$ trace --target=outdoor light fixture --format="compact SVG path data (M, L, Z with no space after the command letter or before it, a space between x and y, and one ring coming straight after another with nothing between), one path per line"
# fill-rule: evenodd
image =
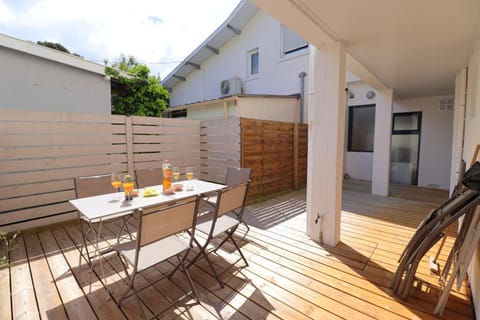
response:
M369 91L366 93L366 97L369 99L373 99L375 96L376 95L374 91Z
M347 93L347 97L351 99L355 98L355 94L348 88L345 88L345 92Z

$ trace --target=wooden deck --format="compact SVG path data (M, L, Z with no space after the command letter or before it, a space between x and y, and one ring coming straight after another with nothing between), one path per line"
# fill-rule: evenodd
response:
M203 259L190 269L202 302L195 305L192 300L182 303L162 318L205 319L437 319L432 313L439 293L436 278L428 274L428 260L423 261L417 274L420 281L406 301L396 299L389 288L399 255L420 221L446 194L441 192L428 190L401 191L402 199L390 197L376 197L365 192L367 187L364 183L347 182L343 196L342 231L341 243L334 247L323 246L309 240L305 235L305 190L289 194L249 207L246 220L253 226L241 248L251 264L244 269L240 263L222 276L227 287L220 289ZM126 285L125 276L121 271L120 263L114 255L105 259L105 279L97 264L92 273L79 251L80 237L78 223L70 223L22 234L17 247L11 254L11 267L0 269L0 319L139 319L140 314L132 294L118 307L115 302ZM155 282L154 286L143 289L139 295L147 313L158 311L173 297L182 295L186 284L180 274L174 275L175 284L167 280L157 280L172 267L169 263L153 267L138 278L137 287L144 287L147 282ZM442 319L473 319L468 287L464 286L461 292L452 292ZM222 268L238 257L227 248L214 257L214 262ZM439 258L442 263L448 251L444 250ZM105 285L111 291L111 298L107 299ZM451 246L453 237L448 237L446 248ZM427 202L418 201L423 191ZM408 200L409 194L417 200Z

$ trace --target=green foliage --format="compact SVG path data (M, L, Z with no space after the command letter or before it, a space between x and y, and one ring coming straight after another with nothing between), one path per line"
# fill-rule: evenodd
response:
M83 58L82 56L76 53L71 53L66 47L59 43L57 43L46 41L37 41L37 44L40 45L54 49L60 51L70 54L74 54L73 55L78 57Z
M37 41L37 44L47 47L67 53L70 53L70 51L65 47L61 44L59 43L55 43L47 41Z
M108 61L104 61L107 65L105 71L112 79L112 114L131 115L161 117L167 106L168 102L168 92L158 81L154 76L149 76L150 70L146 65L139 64L133 56L126 57L122 55L119 61L108 67Z
M9 236L6 232L2 231L0 231L0 248L2 252L0 256L0 268L9 265L9 252L15 248L16 247L15 240L19 233L19 230L10 237Z

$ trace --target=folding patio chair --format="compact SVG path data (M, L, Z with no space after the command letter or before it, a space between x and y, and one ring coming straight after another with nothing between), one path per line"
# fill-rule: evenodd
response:
M196 238L194 240L201 250L191 261L188 266L189 267L201 257L205 257L210 267L220 286L224 286L208 255L212 252L216 251L226 243L230 239L236 249L242 257L230 266L235 265L241 258L248 267L248 262L239 247L233 236L242 220L249 183L249 181L235 185L219 191L215 209L211 212L199 216L196 229L208 236L202 246ZM213 239L225 237L215 248L208 250L208 246ZM231 216L226 214L235 211L238 215ZM226 268L222 273L230 269Z
M119 306L129 291L133 290L135 296L139 307L145 319L145 313L140 302L137 292L134 285L135 276L142 271L173 257L177 257L178 263L174 271L181 268L187 279L191 289L189 292L177 299L152 317L154 318L158 316L193 293L198 304L199 300L196 290L189 273L185 265L185 259L193 245L197 215L198 202L198 197L192 197L167 207L159 206L155 206L137 210L134 214L138 217L139 221L137 236L136 240L118 245L115 249L119 256L129 281L127 288L118 301ZM129 265L133 267L133 271L129 275L128 270ZM188 239L179 235L183 233L189 234ZM171 275L168 276L170 280Z
M133 239L130 231L128 227L128 222L131 216L131 212L123 213L120 215L109 216L108 220L102 221L101 219L87 220L78 212L83 242L82 252L84 246L88 261L91 265L91 256L88 250L88 246L87 241L97 246L102 229L104 223L117 223L119 220L122 223L118 233L111 232L112 236L116 237L117 243L119 242L124 230L126 231L131 241ZM111 177L110 173L105 175L87 176L73 178L77 198L89 197L108 193L112 192ZM92 240L89 239L89 234L92 233L96 237ZM108 249L100 253L105 253L111 251L113 249ZM89 226L85 230L85 224ZM97 230L95 229L95 225L97 226Z
M251 181L252 169L250 168L245 168L227 167L226 175L224 184L228 186L232 186L249 181ZM217 193L213 193L215 194L208 195L205 199L208 204L214 208L216 206L217 198ZM243 241L250 230L250 228L247 223L243 219L243 215L241 222L247 228L241 240ZM238 217L240 212L233 210L231 211Z
M135 170L136 184L138 188L143 188L162 184L163 175L162 170L161 168L154 168L150 169L143 169Z

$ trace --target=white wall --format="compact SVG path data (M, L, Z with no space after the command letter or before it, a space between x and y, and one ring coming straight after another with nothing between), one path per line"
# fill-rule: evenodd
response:
M239 99L239 108L237 114L240 117L267 120L289 122L299 122L299 99L293 97L289 98L270 97L247 97Z
M476 145L480 143L480 48L480 37L477 42L477 47L469 62L468 69L467 97L466 104L464 149L463 158L467 163L468 166L474 151ZM477 249L473 257L469 270L469 279L475 308L476 318L480 320L480 251Z
M295 97L253 96L239 96L236 100L227 102L227 117L240 117L256 119L289 122L298 122L299 116L299 99ZM224 106L222 100L214 103L207 103L204 105L190 106L186 106L188 109L186 118L199 120L204 119L225 119Z
M373 89L365 83L361 81L357 81L355 82L351 82L347 84L348 92L346 96L347 109L345 113L346 117L345 145L344 170L351 178L365 180L372 180L373 152L348 152L347 146L348 142L348 122L349 113L348 106L375 104L376 102L375 96L372 100L366 97L366 93ZM350 98L352 94L353 98Z
M203 106L197 106L189 108L187 112L187 119L201 120L210 119L224 119L225 117L224 112L224 108L222 103L211 104ZM228 110L232 108L230 102L227 107L227 117L228 115Z
M308 49L293 54L286 57L281 57L281 26L279 22L260 10L244 28L241 34L235 37L221 48L219 55L213 55L201 65L201 69L195 71L188 76L186 81L179 84L173 88L170 97L170 106L176 106L196 102L214 99L221 97L220 84L222 80L229 79L236 76L242 79L245 94L274 94L283 95L298 94L300 90L300 84L299 73L303 71L308 73ZM259 51L259 74L254 78L249 79L247 73L248 51L257 48ZM308 84L308 74L304 81Z
M413 112L422 111L421 136L418 175L418 186L445 189L449 189L450 185L450 177L452 145L453 129L453 110L439 111L440 101L444 99L453 99L453 96L438 96L412 99L407 100L395 101L393 112Z
M422 124L420 150L418 186L429 187L444 189L449 189L450 183L450 168L452 147L453 125L453 110L439 111L440 101L443 99L454 98L451 96L438 96L434 97L428 97L405 100L398 100L394 101L393 112L407 112L422 111ZM345 160L345 170L352 178L368 180L371 180L372 171L373 153L349 152L346 151ZM370 99L366 98L366 93L372 89L362 81L348 83L349 93L353 94L354 98L347 97L347 102L348 106L372 104L376 104L376 98ZM346 122L348 125L348 111L346 112L347 118Z
M107 114L111 113L110 81L105 79L102 75L16 51L0 46L0 108L9 109L39 110L65 112L81 112Z

